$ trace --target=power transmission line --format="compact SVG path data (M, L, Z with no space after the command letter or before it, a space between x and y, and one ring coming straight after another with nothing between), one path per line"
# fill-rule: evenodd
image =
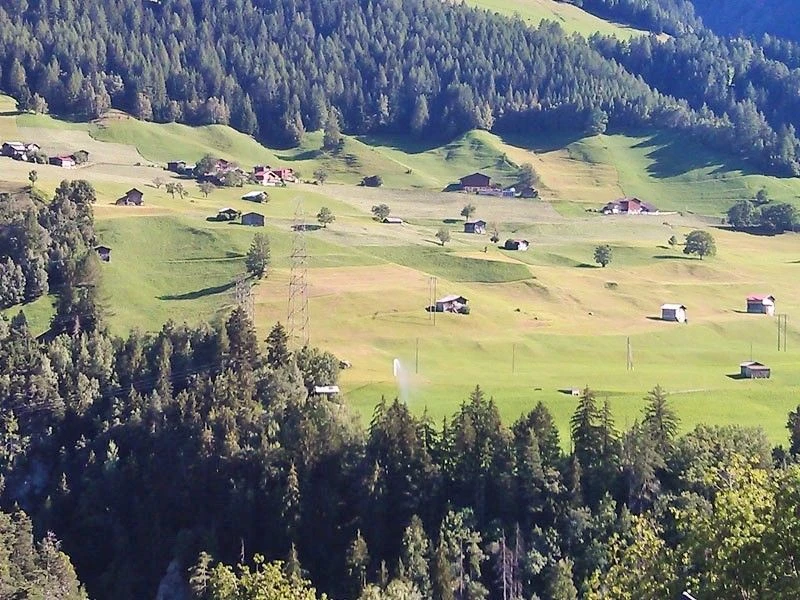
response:
M305 237L305 216L301 197L297 202L293 222L293 231L294 231L290 261L289 303L287 320L288 324L288 335L290 342L295 339L299 340L301 346L307 346L309 342L309 321L308 298L307 263L308 258Z

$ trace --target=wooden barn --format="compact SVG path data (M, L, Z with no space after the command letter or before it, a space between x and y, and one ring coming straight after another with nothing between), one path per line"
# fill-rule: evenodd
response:
M506 240L504 245L504 249L508 250L525 251L529 248L529 243L527 240L511 239Z
M436 300L434 308L436 312L468 313L468 300L462 296L456 295L449 295Z
M167 170L172 172L181 173L185 170L187 165L185 161L180 160L178 161L167 161Z
M486 227L487 223L482 220L471 222L466 222L464 225L464 232L474 234L484 234L486 231Z
M747 361L740 364L740 375L742 378L753 379L766 379L770 378L771 372L770 368L760 362L754 361Z
M64 168L70 168L75 167L76 163L73 156L55 156L49 158L48 161L50 165L56 166Z
M264 215L257 213L253 212L249 212L242 215L241 220L242 225L254 226L263 227L265 224L265 219Z
M765 314L773 316L775 311L775 298L771 295L751 295L747 297L747 313Z
M482 190L491 189L491 178L490 176L477 172L463 177L459 179L460 187L462 191L476 193Z
M143 205L143 192L135 188L131 188L133 189L127 191L124 196L120 197L116 202L116 205L129 206L133 205L135 206L139 206Z
M687 321L686 307L681 304L673 304L669 303L661 305L661 319L665 321L670 321L683 323Z
M386 224L395 224L402 225L404 222L402 218L396 217L390 217L392 216L384 218L382 222Z

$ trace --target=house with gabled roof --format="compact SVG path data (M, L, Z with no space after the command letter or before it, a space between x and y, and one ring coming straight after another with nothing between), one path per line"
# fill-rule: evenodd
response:
M123 196L118 199L115 204L122 206L143 206L143 192L135 188L130 189Z

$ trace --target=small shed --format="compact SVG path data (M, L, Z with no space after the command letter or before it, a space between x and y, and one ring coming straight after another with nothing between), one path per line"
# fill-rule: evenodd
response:
M259 191L255 190L257 191L252 191L245 194L240 197L244 200L258 202L262 202L265 198L266 193L263 191Z
M466 222L464 225L464 232L474 234L484 234L486 231L486 227L487 223L482 220L478 220L473 222Z
M124 196L123 196L116 201L116 205L123 205L128 206L132 205L139 206L143 205L143 192L135 188L131 188L133 189L127 191Z
M456 295L449 295L435 301L435 312L468 313L468 300L462 296Z
M60 167L65 168L71 168L77 165L73 156L55 156L48 159L49 164Z
M770 378L771 372L770 368L760 362L754 361L747 361L740 364L740 375L742 378L753 379L765 379Z
M661 320L668 321L680 322L682 323L687 321L686 307L681 304L675 304L669 303L661 305Z
M511 239L505 240L504 249L509 250L526 251L529 247L529 243L527 240Z
M750 313L774 315L775 307L775 298L771 295L751 295L747 297L747 312Z
M263 227L265 224L265 219L264 215L257 213L253 212L249 212L242 215L241 221L243 225Z
M388 224L397 224L401 225L404 223L403 219L402 219L398 217L393 217L389 216L391 217L385 217L382 222Z
M99 259L103 262L110 262L111 254L111 248L101 245L94 248L98 255Z
M181 160L177 161L171 161L167 162L167 170L173 172L182 173L186 167L186 162Z

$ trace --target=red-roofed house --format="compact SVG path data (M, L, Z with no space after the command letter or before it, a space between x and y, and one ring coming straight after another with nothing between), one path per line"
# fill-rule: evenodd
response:
M272 172L276 174L283 182L296 182L297 179L292 168L280 168L272 169Z
M747 312L750 313L774 315L775 307L775 298L771 295L751 295L747 297Z
M660 212L655 206L636 197L624 197L608 203L602 208L602 213L607 215L612 214L656 214Z

